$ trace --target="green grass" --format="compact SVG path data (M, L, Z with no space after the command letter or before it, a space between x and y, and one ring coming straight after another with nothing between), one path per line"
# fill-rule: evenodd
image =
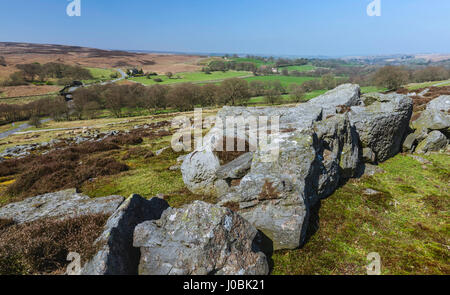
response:
M241 62L250 62L255 64L257 66L255 67L260 67L264 65L269 65L267 66L274 65L274 63L270 63L262 61L263 60L248 58L231 58L232 61Z
M320 211L320 228L303 249L288 251L278 251L272 256L275 265L273 274L365 274L366 257L369 252L377 252L381 255L382 274L450 274L449 255L449 229L448 221L450 206L450 155L434 154L426 157L433 164L424 166L414 159L405 155L399 155L380 165L385 173L350 181L323 202ZM368 187L381 192L371 197L363 193Z
M85 84L88 84L112 80L111 75L117 73L119 78L120 77L119 73L115 70L110 69L94 68L87 68L90 72L93 77L93 79L89 80L85 80L81 81Z
M280 67L279 70L287 69L289 71L295 71L302 72L311 71L317 68L311 65L302 65L300 66L292 66Z
M450 81L446 80L442 81L433 81L421 83L412 83L405 86L408 90L415 90L419 89L433 86L440 83L447 82L439 86L448 86L450 85Z
M255 81L261 81L265 82L270 81L276 81L276 80L280 81L282 85L286 88L290 86L289 85L294 83L301 84L307 81L317 79L313 77L299 77L285 76L275 75L271 75L269 76L257 76L253 77L245 78L248 82Z
M164 84L186 83L187 82L197 83L213 81L219 81L230 78L242 77L251 75L253 74L249 72L237 71L229 71L225 72L212 72L211 74L207 74L202 72L187 72L174 74L174 78L170 79L165 75L153 76L151 80L146 77L134 77L128 79L130 80L141 83L145 85ZM164 81L159 83L154 81L155 77L163 80ZM180 76L180 79L175 77Z

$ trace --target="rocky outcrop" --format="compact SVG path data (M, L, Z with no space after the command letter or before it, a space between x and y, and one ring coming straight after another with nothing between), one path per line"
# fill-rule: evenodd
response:
M349 114L351 122L356 128L363 148L371 150L375 155L376 161L383 162L401 151L402 144L406 136L407 129L412 113L412 100L403 95L395 94L382 95L384 94L372 94L366 96L364 99L366 102L365 106L358 106L352 107Z
M227 178L242 177L238 185L225 185L220 182L227 176L234 166L239 167L240 159L222 166L213 147L225 134L241 140L249 141L251 132L244 124L239 124L231 132L216 125L206 137L204 145L186 157L182 167L183 178L188 189L197 193L208 193L219 197L219 205L231 207L272 240L274 249L290 249L299 247L304 241L313 211L320 199L328 197L343 180L360 175L364 155L367 162L383 161L393 156L400 151L412 112L412 100L406 96L393 94L365 96L361 100L359 86L346 84L306 103L290 108L261 108L225 107L216 115L221 123L228 117L241 117L246 118L262 116L268 117L277 116L279 121L279 132L269 132L267 144L257 146L253 152L250 168L247 172L243 169L237 174Z
M121 205L107 221L104 231L96 241L94 245L100 248L96 255L82 268L82 274L87 275L132 275L137 273L140 255L139 254L139 249L133 247L133 233L136 225L145 221L159 219L164 211L168 208L167 202L158 198L154 198L147 200L138 195L133 195Z
M134 234L134 246L140 248L141 254L139 266L139 274L144 275L205 275L209 274L224 275L266 275L269 271L267 260L261 249L262 237L254 227L240 216L228 209L198 201L179 209L171 208L165 211L159 220L149 221L139 224L136 228Z
M124 198L120 196L113 196L91 199L90 197L76 193L75 188L63 191L28 198L23 201L6 205L0 209L0 219L11 219L18 223L32 222L44 218L56 218L63 219L76 217L85 215L98 214L100 213L109 215L113 213L120 205L123 202Z
M450 96L441 96L428 103L426 109L421 113L419 118L411 123L412 128L415 130L414 133L409 134L405 141L404 148L405 151L423 153L434 151L445 150L450 136Z

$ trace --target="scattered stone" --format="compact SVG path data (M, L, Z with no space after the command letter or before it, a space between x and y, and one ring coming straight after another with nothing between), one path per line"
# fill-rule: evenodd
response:
M383 173L386 171L384 170L378 166L373 165L365 163L363 170L364 168L363 174L364 176L368 176L370 177L375 175L376 174Z
M432 131L417 147L416 152L419 153L425 153L433 151L438 151L446 148L448 141L445 135L438 131Z
M174 165L172 166L171 166L168 168L170 172L171 171L176 171L180 170L181 166L179 165Z
M416 155L408 155L412 158L416 160L420 163L424 165L428 165L433 163L429 161L428 160Z
M164 211L169 207L166 201L158 198L154 198L147 200L138 195L133 195L126 200L122 204L107 221L104 231L99 238L95 241L94 245L100 248L94 258L84 265L81 272L84 275L137 275L140 256L139 249L133 247L133 233L136 226L140 223L151 220L159 219Z
M149 221L139 224L134 230L134 247L140 247L141 255L139 266L139 274L146 275L267 275L269 271L267 259L262 252L262 236L252 225L240 216L225 208L199 201L179 209L171 208L165 211L159 220Z
M162 153L168 149L170 148L168 147L164 147L166 148L163 148L159 150L158 150L154 153L156 156L160 156Z
M380 194L380 192L373 189L368 188L370 189L366 189L362 192L366 195L373 196L371 195L376 195Z
M0 209L0 219L12 219L18 224L35 221L40 219L49 218L67 219L85 215L98 214L112 214L119 206L123 202L124 198L120 196L112 196L93 199L87 196L76 193L75 188L54 193L50 193L34 197L28 198L23 201L6 205Z

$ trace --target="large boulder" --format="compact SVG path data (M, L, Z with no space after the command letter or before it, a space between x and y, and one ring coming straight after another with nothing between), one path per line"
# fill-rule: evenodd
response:
M166 201L158 198L154 198L147 200L138 195L133 195L124 202L114 213L108 220L104 230L100 237L96 240L94 245L99 248L97 254L87 263L83 267L81 273L85 275L132 275L137 274L140 256L139 249L133 247L133 233L136 226L143 222L160 218L164 210L169 207Z
M368 101L367 97L371 97L370 104L363 106L357 106L351 107L351 111L349 114L351 122L356 128L363 148L369 148L376 154L376 161L382 162L392 157L401 151L403 141L405 139L412 113L413 104L412 99L404 95L394 94L370 94L363 100Z
M278 142L279 155L271 161L265 161L272 151L259 149L255 152L250 171L241 181L239 185L231 189L229 193L221 197L219 205L236 207L238 213L248 220L273 241L274 249L293 249L299 247L304 240L312 208L316 206L320 199L327 197L335 190L341 180L356 175L360 161L358 142L358 138L348 119L347 115L336 115L326 120L316 122L311 130L291 131L269 137Z
M31 222L45 218L53 218L64 219L93 214L102 214L111 215L120 205L125 199L120 196L112 196L93 199L87 196L77 193L75 189L71 189L63 191L56 192L28 198L20 202L8 204L0 209L0 219L11 219L18 224L22 223Z
M448 143L446 136L439 131L432 131L417 147L416 152L419 153L424 153L433 151L437 151L445 149Z
M254 227L240 216L225 208L199 201L179 209L171 208L165 211L159 220L145 222L137 226L134 233L134 247L140 247L141 255L139 267L139 274L144 275L205 275L209 274L224 275L266 275L269 271L268 263L266 257L261 251L262 237Z
M218 113L216 117L216 124L205 137L203 141L203 145L190 154L185 158L181 168L184 182L189 190L198 194L203 194L216 196L220 196L227 192L228 186L224 180L220 178L222 174L217 174L221 165L220 161L217 155L217 147L221 145L226 137L233 137L239 140L245 141L249 144L250 148L254 147L249 140L251 133L261 131L261 126L258 125L257 130L249 130L248 124L252 118L257 120L264 117L270 119L274 117L278 118L281 132L293 130L301 131L311 129L314 122L319 121L323 118L335 115L337 106L345 106L360 105L361 101L359 100L360 90L359 85L345 84L318 97L305 104L301 104L295 107L223 107ZM229 117L234 118L241 118L246 124L238 124L234 126L235 130L230 132L226 123Z

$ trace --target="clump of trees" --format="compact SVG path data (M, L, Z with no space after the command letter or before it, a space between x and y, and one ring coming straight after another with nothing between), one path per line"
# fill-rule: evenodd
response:
M376 71L374 78L375 85L380 87L384 87L390 90L395 90L399 88L403 85L407 83L409 79L409 74L407 70L403 67L391 66L386 66Z
M16 66L20 71L14 73L10 75L9 80L3 83L4 86L10 86L25 85L29 83L40 82L45 82L51 79L56 79L59 85L65 85L74 80L83 80L94 79L89 70L88 70L79 66L74 66L51 62L42 65L38 63L20 64Z

